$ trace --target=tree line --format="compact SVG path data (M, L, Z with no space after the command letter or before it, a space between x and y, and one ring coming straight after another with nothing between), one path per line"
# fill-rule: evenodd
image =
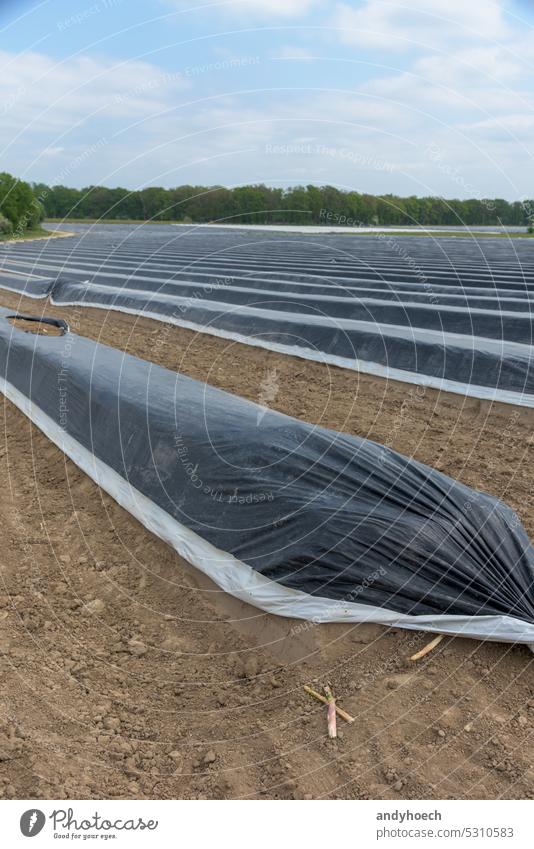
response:
M509 201L502 199L446 199L437 196L423 197L400 197L392 194L374 195L352 191L343 191L332 186L298 186L287 188L274 188L261 184L227 188L220 186L208 187L187 185L169 189L153 187L133 191L118 187L91 186L79 189L58 185L51 187L41 183L29 185L6 174L0 174L0 212L14 227L33 226L43 216L62 220L75 218L167 221L203 223L212 222L273 224L378 225L489 225L530 226L533 220L534 201Z
M503 199L485 199L449 200L439 197L401 197L391 194L377 196L353 191L343 191L331 186L297 186L289 188L273 188L262 184L242 186L231 189L219 186L209 187L187 185L168 189L152 187L138 191L98 186L76 189L60 186L48 187L39 183L33 189L43 204L47 216L60 219L77 218L152 220L167 220L200 223L206 222L316 224L337 222L342 224L350 220L352 226L377 224L386 225L528 225L531 217L531 202L523 201L509 202Z

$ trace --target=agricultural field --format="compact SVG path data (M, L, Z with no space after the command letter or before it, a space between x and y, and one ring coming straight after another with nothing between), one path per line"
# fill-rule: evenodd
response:
M77 233L71 240L11 245L1 260L5 286L20 287L33 296L50 295L53 304L102 307L146 317L329 364L476 397L533 405L534 391L531 367L533 272L529 269L530 241L508 239L401 236L385 231L367 235L309 234L250 229L212 228L163 225L69 225ZM37 277L28 289L23 275ZM23 282L8 279L11 271Z
M2 792L6 798L170 798L530 799L534 794L530 726L534 712L531 651L526 643L480 641L452 631L421 661L409 661L433 634L369 621L321 622L278 614L225 589L196 566L194 545L180 554L143 518L150 505L132 506L56 436L20 400L21 388L3 403L5 437L2 455L2 580L0 640L3 681ZM29 357L31 381L24 393L35 402L51 384L63 432L91 421L92 453L101 457L114 437L112 402L104 419L86 417L75 393L62 389L84 362L96 395L108 371L129 387L131 356L141 361L148 393L157 391L164 372L180 376L139 405L159 428L167 407L178 409L183 395L200 430L204 424L189 379L202 387L208 429L225 463L239 447L239 435L224 418L225 434L215 441L215 418L226 403L238 404L233 421L251 416L259 437L289 416L306 435L306 446L326 430L349 440L365 439L506 503L516 512L530 538L534 533L534 501L528 470L532 463L531 303L533 279L529 240L376 234L342 235L160 225L67 225L73 237L0 246L0 302L12 373ZM248 563L265 556L263 533L235 526L236 539L226 548L218 542L233 525L227 509L222 528L211 521L205 535L226 551L247 545ZM303 690L327 682L355 723L338 722L337 740L326 737L324 708ZM492 617L513 603L508 589L485 602ZM132 440L144 429L142 418L129 423ZM48 373L46 346L59 352ZM401 587L392 609L403 611ZM130 443L119 440L125 464ZM18 325L14 315L40 319ZM288 589L292 582L277 573L277 580ZM164 456L157 469L172 467Z

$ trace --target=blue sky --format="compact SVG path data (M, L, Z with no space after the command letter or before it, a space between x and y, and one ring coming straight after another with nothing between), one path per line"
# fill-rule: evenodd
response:
M372 193L437 194L449 197L533 197L534 79L534 3L508 0L351 0L231 0L212 3L187 0L42 0L3 0L0 6L1 51L0 93L2 168L30 180L78 186L98 183L136 188L148 185L268 183L274 185L325 183Z

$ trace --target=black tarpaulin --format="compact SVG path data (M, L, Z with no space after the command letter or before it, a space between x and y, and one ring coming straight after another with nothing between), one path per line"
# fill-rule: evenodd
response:
M0 309L0 364L4 392L64 451L133 514L227 590L266 610L319 621L377 621L465 635L534 643L534 553L516 514L499 500L465 486L435 470L373 442L302 422L71 333L58 337L36 336L12 327L6 319L10 312Z

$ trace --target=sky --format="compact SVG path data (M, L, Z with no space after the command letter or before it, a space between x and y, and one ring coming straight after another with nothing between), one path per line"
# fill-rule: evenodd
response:
M501 197L513 200L534 197L534 0L345 0L226 0L219 2L184 0L0 0L0 169L31 181L80 187L97 184L135 189L151 185L238 185L261 182L269 185L326 184L360 192L468 198Z

